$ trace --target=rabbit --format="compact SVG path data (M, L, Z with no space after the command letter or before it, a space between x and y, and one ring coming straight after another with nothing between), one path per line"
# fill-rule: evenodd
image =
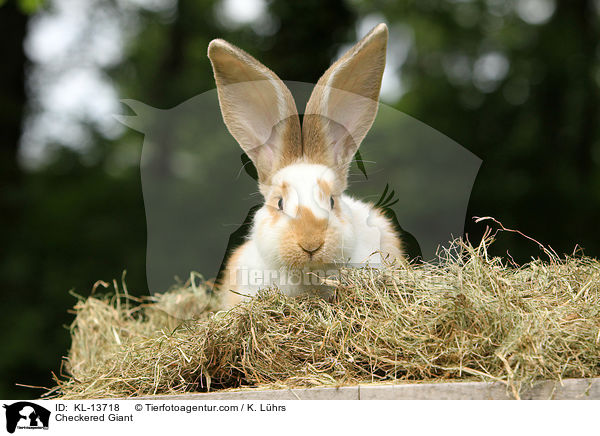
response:
M217 284L224 310L230 308L244 299L253 296L260 288L276 287L290 297L314 290L323 296L331 295L331 287L315 279L315 270L322 275L339 264L381 263L382 257L399 260L403 255L403 244L392 223L377 209L344 193L350 164L359 146L375 119L385 62L388 31L385 24L379 24L329 68L314 87L306 107L301 128L299 117L291 92L275 74L247 53L220 38L210 41L208 55L213 69L221 111L226 127L255 165L258 175L259 190L264 198L264 205L255 213L248 239L230 254L221 283Z

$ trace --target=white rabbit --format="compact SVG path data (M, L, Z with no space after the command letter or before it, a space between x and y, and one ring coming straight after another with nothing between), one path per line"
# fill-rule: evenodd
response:
M223 307L229 308L241 300L240 294L250 296L262 288L275 286L291 297L315 288L326 295L330 289L316 281L315 273L324 275L338 264L381 263L380 255L399 259L403 254L401 241L390 221L375 207L345 195L348 168L359 146L375 119L385 59L388 32L385 24L379 24L325 72L316 85L307 104L301 130L298 113L291 92L274 73L242 50L222 40L216 39L209 44L208 53L214 72L222 114L227 128L256 166L259 177L259 189L265 200L263 206L256 212L248 239L230 255L219 289L223 292Z

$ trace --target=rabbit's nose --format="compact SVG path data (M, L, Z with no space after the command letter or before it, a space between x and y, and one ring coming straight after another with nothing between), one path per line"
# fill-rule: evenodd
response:
M303 251L307 253L311 256L319 250L323 245L323 241L318 242L299 244Z

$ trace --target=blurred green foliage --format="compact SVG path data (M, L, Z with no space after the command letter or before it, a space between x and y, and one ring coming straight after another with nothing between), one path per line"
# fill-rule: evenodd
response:
M600 256L600 239L595 228L600 221L599 16L594 0L540 1L556 8L547 20L534 24L517 11L523 1L472 0L468 1L430 0L385 2L372 0L291 2L272 0L266 5L272 20L266 31L248 24L229 26L215 18L216 0L179 0L171 20L150 11L139 11L139 34L128 44L123 61L107 70L123 98L131 98L165 109L215 87L205 49L212 38L221 37L249 51L284 79L315 83L343 46L356 40L356 27L364 20L385 20L390 26L392 38L399 35L411 42L399 76L405 92L392 105L440 131L484 160L473 190L466 221L466 231L471 240L477 240L485 228L472 222L471 216L491 216L550 245L559 253L571 252L577 243L590 255ZM0 3L1 47L5 66L0 71L0 131L3 139L0 154L0 283L3 312L0 396L31 398L42 392L15 387L15 383L51 386L50 371L59 372L60 359L68 349L69 308L76 301L67 291L88 295L95 281L119 278L126 269L129 288L133 294L146 294L145 264L146 232L139 166L113 171L115 156L128 148L139 154L143 135L130 131L112 141L97 134L84 154L58 146L49 163L34 171L19 167L17 147L26 109L25 77L30 64L22 51L29 16L41 2L21 0L18 8L9 2ZM494 248L497 255L508 251L520 263L541 254L534 243L506 234Z

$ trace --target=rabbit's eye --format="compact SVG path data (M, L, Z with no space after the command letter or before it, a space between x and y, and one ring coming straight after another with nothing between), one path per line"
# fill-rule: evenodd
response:
M330 203L332 210L334 207L334 199L332 195L330 198Z
M281 198L279 198L278 202L278 206L279 210L283 210L283 199Z

